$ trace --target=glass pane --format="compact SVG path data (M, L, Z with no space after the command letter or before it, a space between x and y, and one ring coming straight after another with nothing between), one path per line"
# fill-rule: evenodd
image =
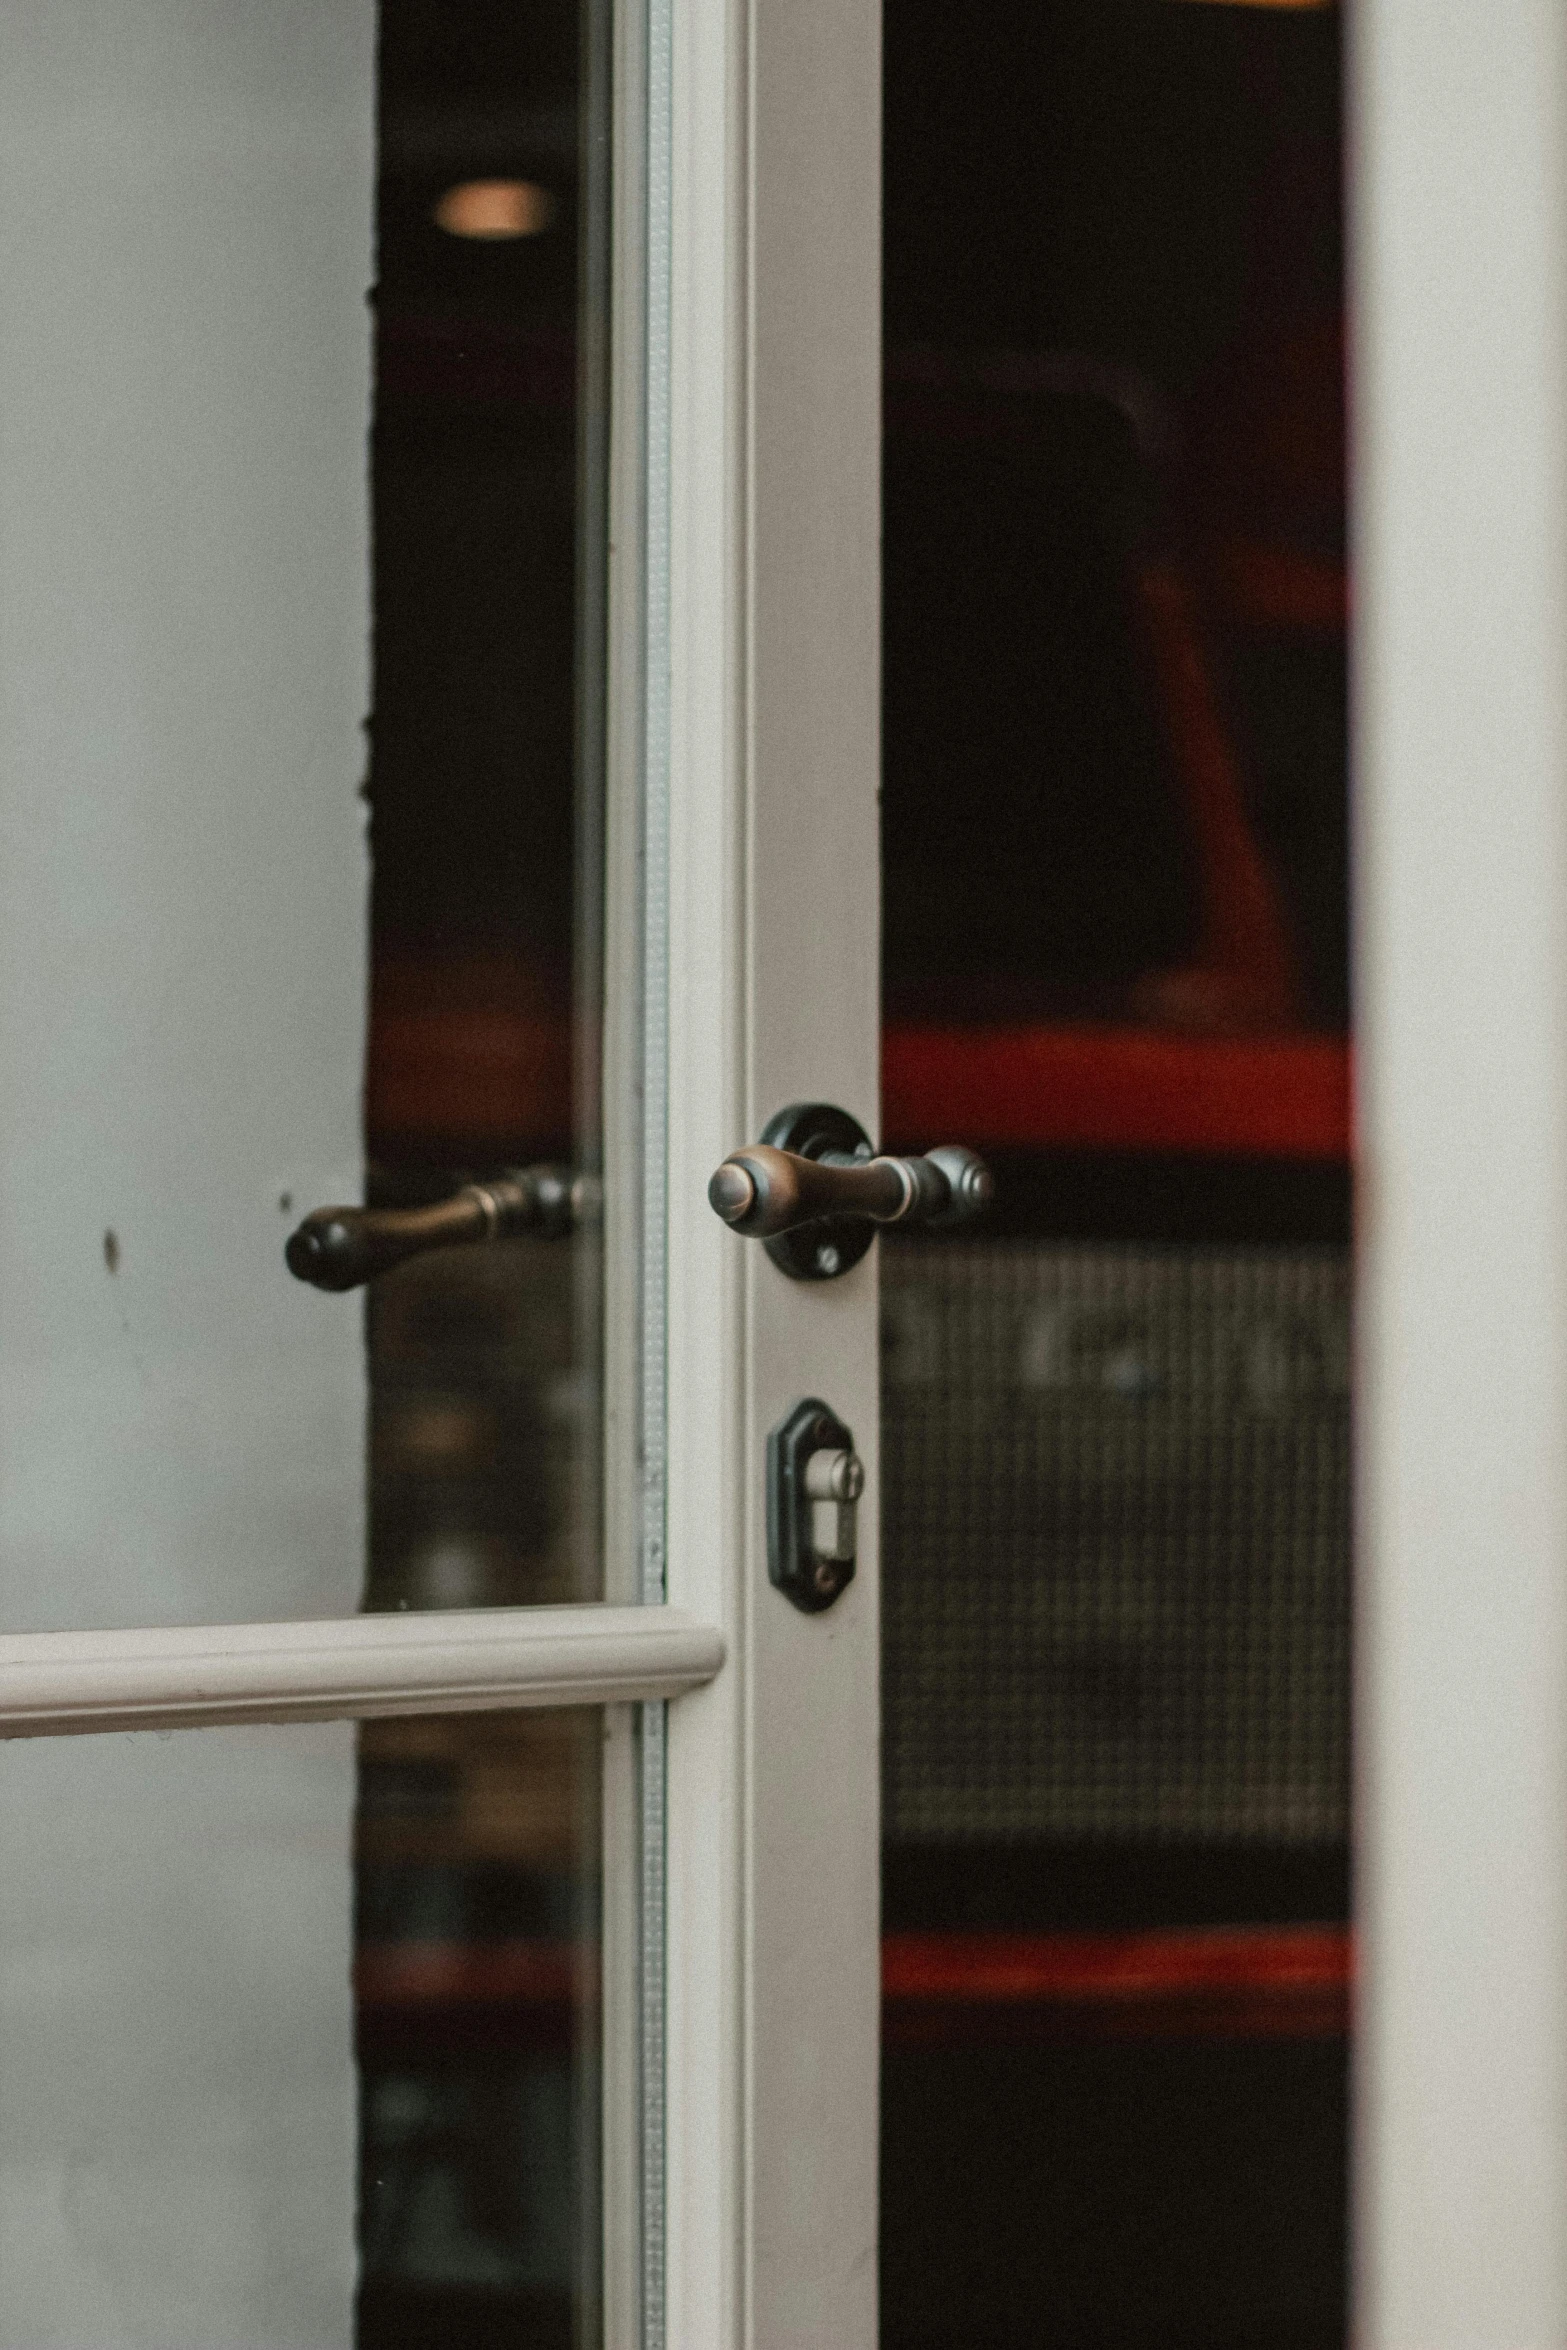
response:
M578 362L601 338L578 327L587 287L604 283L601 112L605 104L576 0L518 9L488 0L382 0L375 442L375 712L368 786L374 859L368 1112L371 1197L393 1205L443 1197L471 1176L532 1161L600 1166L598 1097L603 385ZM445 1606L598 1596L598 1234L591 1220L572 1238L426 1256L372 1286L368 1321L373 1433L369 1605Z
M520 10L488 0L126 0L35 0L0 34L0 306L35 323L0 351L0 604L10 615L0 687L0 1099L0 1611L11 1628L270 1617L596 1593L599 1463L598 1101L604 386L603 22L564 0ZM368 1383L364 1294L320 1294L284 1269L283 1240L318 1205L416 1206L543 1160L589 1178L574 1233L426 1256L370 1291Z
M598 2339L598 1715L535 1713L10 1745L0 1752L0 1861L9 1891L0 1939L7 1990L4 2141L0 2143L0 2342L9 2350L130 2350L254 2350L258 2343L385 2350L404 2343L590 2345Z
M599 1717L527 1713L434 1718L365 1725L360 1732L356 1974L360 2076L360 2343L376 2347L416 2339L455 2343L586 2342L598 2304L597 1857L599 1821Z
M882 2340L885 2350L1114 2342L1122 2350L1242 2343L1329 2350L1345 2340L1348 2116L1351 1523L1345 471L1338 9L1007 0L977 16L916 0L885 13L884 1132L890 1145L935 1143L949 1124L940 1071L962 1061L969 1141L994 1159L998 1206L982 1238L883 1241L883 1873Z

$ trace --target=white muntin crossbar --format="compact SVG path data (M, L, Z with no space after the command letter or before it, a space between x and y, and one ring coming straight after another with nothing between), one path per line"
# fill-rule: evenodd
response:
M386 1615L304 1622L0 1635L0 1738L402 1715L421 1713L585 1706L673 1697L712 1680L725 1659L721 1632L675 1608L590 1605Z

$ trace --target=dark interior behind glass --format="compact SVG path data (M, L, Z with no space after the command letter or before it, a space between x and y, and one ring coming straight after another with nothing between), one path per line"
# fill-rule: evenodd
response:
M883 2340L889 2350L1175 2350L1326 2350L1344 2340L1348 1913L1349 1334L1347 1113L1346 589L1338 10L1157 0L1006 0L980 13L894 0L885 28L884 1066L890 1143L935 1141L944 1069L971 1079L967 1139L993 1156L999 1203L985 1240L884 1245L884 1811ZM1339 1089L1321 1116L1306 1098L1328 1072Z
M374 691L366 790L373 864L366 1198L400 1208L538 1160L598 1168L597 1023L602 385L587 372L579 306L602 295L603 27L573 0L383 0L380 19L373 505ZM598 2339L598 1717L458 1715L361 1731L357 1925L361 2132L359 2341L371 2350L410 2345L590 2344ZM424 1255L379 1278L365 1293L371 1424L366 1606L391 1609L557 1602L600 1596L598 1238L591 1224L570 1237Z

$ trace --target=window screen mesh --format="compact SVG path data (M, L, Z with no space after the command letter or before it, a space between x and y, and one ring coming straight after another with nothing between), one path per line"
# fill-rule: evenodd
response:
M942 1246L885 1242L883 1467L885 1835L900 1842L1102 1837L1321 1842L1347 1834L1349 1611L1349 1264L1343 1249L1145 1249L1012 1241Z

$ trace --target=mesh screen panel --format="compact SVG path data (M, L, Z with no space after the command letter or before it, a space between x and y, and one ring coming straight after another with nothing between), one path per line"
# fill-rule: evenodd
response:
M883 1241L884 1834L900 1842L1102 1837L1321 1843L1347 1834L1349 1666L1349 1259L1342 1249L1158 1249L1010 1241L938 1246Z

